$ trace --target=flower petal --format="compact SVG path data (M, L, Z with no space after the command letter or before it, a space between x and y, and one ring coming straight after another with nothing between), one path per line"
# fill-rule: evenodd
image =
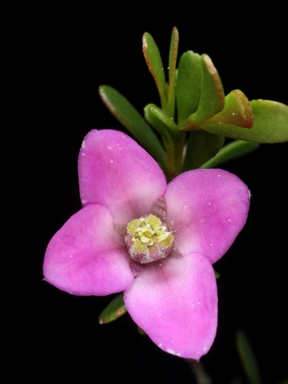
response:
M250 201L250 194L246 185L236 176L226 171L218 169L207 169L203 170L195 170L186 172L180 175L170 182L165 195L165 199L167 207L167 224L175 231L174 236L175 240L174 244L181 254L185 255L192 252L197 252L206 256L213 263L223 256L229 248L244 225L246 221L248 213Z
M208 352L214 340L217 326L217 292L216 281L213 269L208 259L199 254L191 254L184 257L169 257L163 262L149 267L138 277L130 288L124 292L124 301L128 311L133 319L162 350L179 356L198 360L203 355Z
M43 268L45 280L59 288L72 294L79 295L105 295L122 291L128 287L132 282L134 278L129 266L130 259L123 241L114 229L114 223L110 212L105 206L93 204L82 209L72 216L54 236L48 245L45 256Z
M80 194L83 205L91 203L102 203L110 209L114 219L117 224L125 224L132 219L149 213L152 205L157 199L163 195L166 189L166 179L161 169L156 162L147 152L128 136L123 133L112 130L91 130L84 139L80 153L78 166L79 174Z

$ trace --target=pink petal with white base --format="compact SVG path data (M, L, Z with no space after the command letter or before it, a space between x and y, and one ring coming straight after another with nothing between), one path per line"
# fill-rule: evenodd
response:
M49 243L46 251L43 269L45 280L57 287L72 294L79 295L106 295L122 291L131 285L134 278L129 266L130 260L123 241L114 229L114 223L111 215L109 211L105 206L93 204L82 209L70 218L65 224L54 236Z
M80 193L83 206L90 203L102 203L110 209L116 224L123 225L132 219L149 213L152 205L157 199L163 195L166 189L166 180L164 175L157 163L147 152L128 136L123 133L112 130L91 130L84 139L78 161Z
M236 237L243 227L246 221L248 213L250 201L250 194L246 185L236 176L226 171L218 169L208 169L206 170L195 170L186 172L178 176L169 183L165 196L167 208L167 223L170 227L170 229L175 230L174 236L175 240L174 245L183 255L193 252L197 252L204 255L213 263L223 256L234 241Z
M134 284L124 292L124 300L127 308L132 318L160 348L165 351L179 356L198 360L202 355L206 354L214 341L217 325L217 294L216 281L213 269L209 261L204 257L198 254L191 254L186 256L170 257L164 261L147 267L140 276L136 278Z

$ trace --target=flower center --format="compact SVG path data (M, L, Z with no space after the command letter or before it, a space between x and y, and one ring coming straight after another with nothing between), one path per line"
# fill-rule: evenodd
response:
M126 228L127 229L127 233L124 239L129 253L133 260L142 264L145 264L160 260L167 257L171 253L174 237L172 233L162 221L156 216L151 214L148 216L142 217L138 219L135 219L129 222Z

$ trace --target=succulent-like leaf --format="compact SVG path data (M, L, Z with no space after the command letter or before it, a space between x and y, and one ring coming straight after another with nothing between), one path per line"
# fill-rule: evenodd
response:
M249 141L261 143L279 143L288 141L288 106L278 102L258 99L250 101L251 109L252 107L254 121L251 129L245 129L231 124L221 123L214 124L202 123L201 128L208 132L225 136L229 138Z
M109 323L117 319L127 312L127 310L123 300L123 293L121 293L114 298L102 312L100 315L98 320L100 324L104 324Z
M144 109L144 114L145 118L149 123L164 139L168 139L172 138L176 140L180 137L180 132L176 123L161 109L154 104L148 104Z
M194 131L190 132L187 144L186 153L183 167L183 171L199 168L203 164L215 156L222 147L224 143L225 138L221 136L216 135L200 130L202 131Z
M167 86L165 78L165 73L160 53L158 48L152 36L146 31L143 36L142 43L142 48L145 59L149 70L153 77L157 87L159 94L162 108L165 108L167 101Z
M286 142L288 141L288 106L282 103L274 101L264 100L259 99L250 101L254 117L254 122L253 127L256 131L262 129L263 131L263 136L269 143ZM265 130L265 138L264 135L264 128Z
M219 123L225 123L234 125L239 126L245 128L251 128L253 125L253 111L248 99L245 95L241 90L232 90L225 98L225 103L224 107L221 112L216 115L207 121L204 122L204 124Z
M167 166L164 171L168 180L169 180L177 175L181 172L183 157L183 147L186 135L186 132L180 132L176 123L162 110L153 104L150 104L145 107L144 111L146 120L149 122L160 135L162 139L166 151L167 157Z
M209 56L203 53L201 56L202 81L201 88L201 93L199 103L197 110L193 115L189 117L189 121L190 120L197 122L210 119L212 117L217 114L223 109L225 96L220 77Z
M193 51L186 51L181 57L179 62L176 86L176 95L177 115L177 119L178 123L181 123L197 110L200 98L201 92L202 77L201 62L201 56Z
M123 95L110 86L103 85L99 87L99 93L102 100L109 110L114 116L138 141L155 159L164 170L166 167L167 159L163 147L155 133L145 120Z
M200 166L200 168L208 168L217 167L222 164L228 161L241 157L250 153L256 150L261 144L252 142L240 140L235 140L230 143L226 145L212 158L205 163Z
M178 31L176 27L174 27L172 31L172 32L169 55L169 64L168 71L169 77L168 88L167 113L171 118L174 118L175 108L175 83L177 58L179 41L179 35Z
M247 376L249 384L262 384L262 380L260 374L259 368L255 358L254 353L249 340L244 332L239 329L236 334L236 344L237 348L242 364Z

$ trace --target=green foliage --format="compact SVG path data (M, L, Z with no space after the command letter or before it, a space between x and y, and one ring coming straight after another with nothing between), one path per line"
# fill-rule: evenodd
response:
M160 98L160 106L150 103L144 109L144 118L140 115L128 100L116 90L106 85L99 88L101 98L110 111L120 122L157 161L169 180L184 171L191 169L212 167L237 157L245 155L258 148L259 144L288 142L288 106L280 102L265 100L255 100L249 101L248 97L239 89L232 90L225 96L220 76L208 54L199 54L189 50L181 55L177 69L177 60L179 41L179 33L175 26L172 31L168 63L168 72L166 76L162 59L157 45L152 36L146 31L143 36L142 45L143 52L148 68L154 79ZM225 138L231 139L236 142L225 145Z
M102 312L100 315L98 320L100 324L104 324L109 323L117 319L123 315L127 312L126 307L123 301L123 294L121 293L114 298Z
M236 334L236 344L239 356L246 374L248 379L249 384L262 384L262 380L260 376L259 368L250 342L246 334L242 330L238 330Z
M99 87L99 93L102 100L107 107L114 116L139 142L158 162L163 169L165 169L167 160L165 152L158 138L149 125L139 113L123 95L110 86L103 85Z
M220 122L218 123L203 122L202 129L208 132L224 136L228 138L244 140L258 143L267 144L286 142L288 141L288 106L277 102L266 100L252 100L250 104L253 116L253 123L252 127L247 129L234 125Z

